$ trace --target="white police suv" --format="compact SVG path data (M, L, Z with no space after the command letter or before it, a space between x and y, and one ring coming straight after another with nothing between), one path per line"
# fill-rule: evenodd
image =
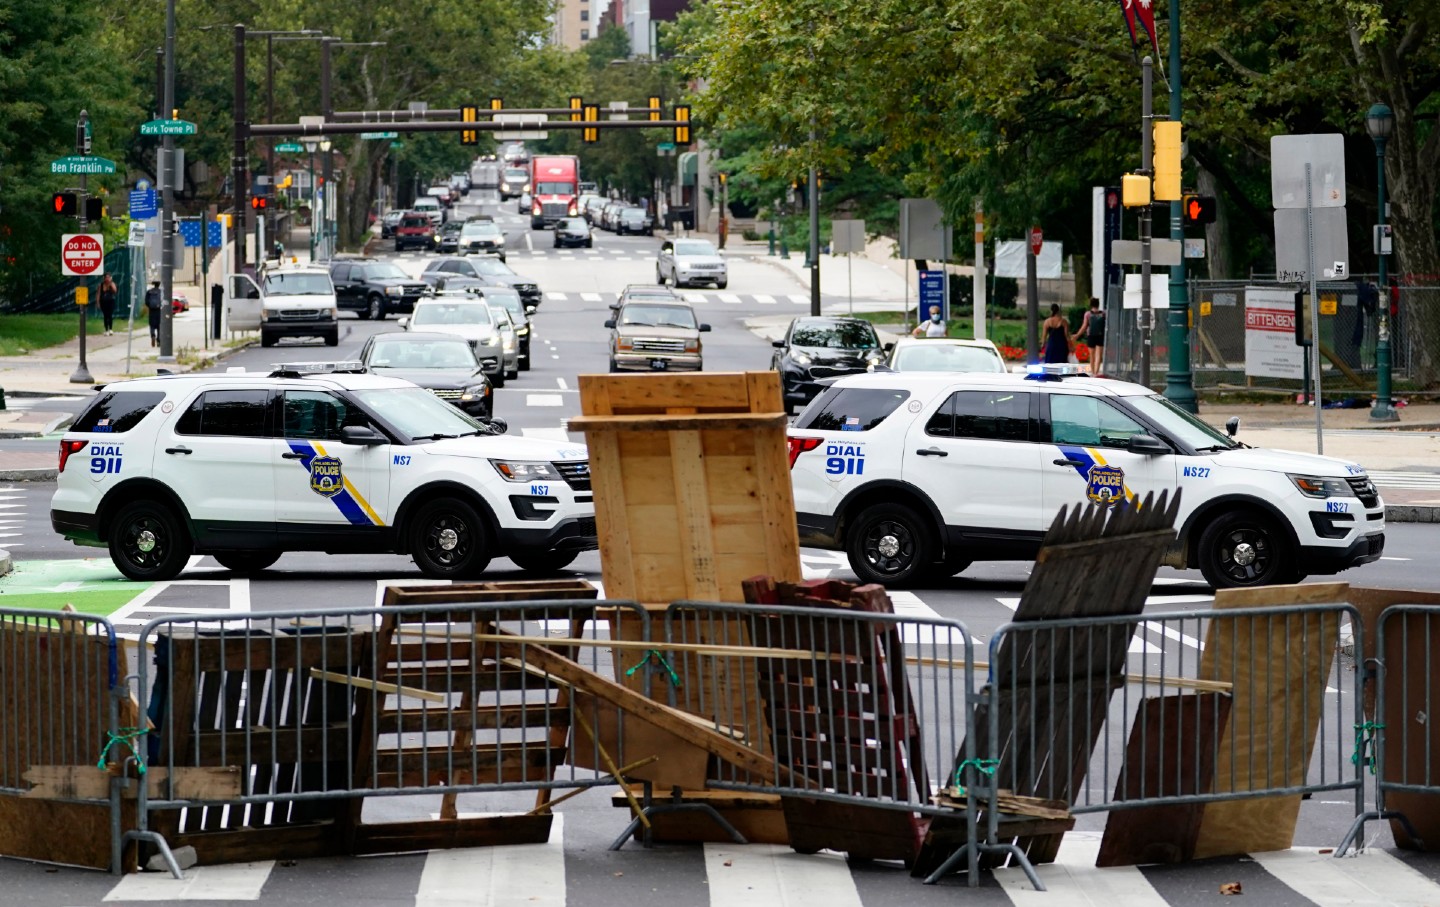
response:
M1061 366L1030 375L873 373L836 379L797 417L789 433L789 454L801 544L844 551L861 581L896 585L954 575L976 560L1032 560L1054 515L1065 505L1135 506L1151 491L1182 490L1177 542L1166 560L1171 567L1197 567L1216 588L1295 582L1309 574L1329 574L1379 559L1385 542L1383 502L1362 467L1336 458L1249 447L1187 414L1147 388L1122 382L1065 376Z
M58 488L50 505L53 529L80 545L107 547L119 571L134 580L157 581L176 577L194 554L212 555L222 566L243 572L265 569L285 551L309 550L336 553L407 552L428 577L459 578L480 574L493 557L504 556L526 571L557 571L597 544L587 451L581 445L506 436L407 381L366 374L359 362L324 366L286 365L270 373L189 374L132 380L105 385L60 442Z

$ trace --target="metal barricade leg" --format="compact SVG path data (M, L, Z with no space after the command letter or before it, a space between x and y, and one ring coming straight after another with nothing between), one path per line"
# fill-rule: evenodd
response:
M943 877L955 871L963 861L968 861L970 869L970 887L978 887L978 857L987 854L1009 854L1025 874L1036 891L1047 891L1034 866L1023 851L1015 843L995 844L976 842L968 842L953 854L938 868L924 879L924 884L931 885L938 883Z
M728 820L711 805L702 803L688 804L681 802L681 792L677 789L672 792L672 801L668 803L654 803L652 783L645 780L642 813L634 817L610 847L610 851L618 851L637 830L643 827L642 847L653 848L653 828L640 818L649 819L656 815L686 812L697 812L709 817L737 844L744 845L750 843Z

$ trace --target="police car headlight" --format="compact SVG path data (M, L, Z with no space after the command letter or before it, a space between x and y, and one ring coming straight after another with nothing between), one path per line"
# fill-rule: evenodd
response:
M812 357L803 352L797 351L791 353L791 358L794 363L798 365L808 365L812 363Z
M527 482L541 480L560 482L562 478L558 471L547 461L513 461L491 460L492 464L505 479L512 482Z
M491 388L488 384L475 385L465 388L461 397L462 402L472 402L478 400L482 400L490 394Z
M1333 478L1298 475L1292 474L1288 476L1302 494L1311 498L1345 497L1352 496L1353 492L1344 480Z

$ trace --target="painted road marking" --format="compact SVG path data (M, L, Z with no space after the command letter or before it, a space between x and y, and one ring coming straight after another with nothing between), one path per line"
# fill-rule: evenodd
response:
M554 815L549 841L543 844L509 845L451 850L432 851L427 855L415 899L415 907L491 907L529 905L536 907L563 907L566 903L565 858L563 844L563 813Z
M104 901L161 901L212 900L217 901L258 900L274 865L273 861L195 867L185 872L184 880L176 880L168 873L142 873L125 876L105 897Z
M795 853L788 846L756 844L745 846L709 843L704 845L710 907L782 907L823 904L827 907L862 907L861 898L844 856L828 853L805 855Z

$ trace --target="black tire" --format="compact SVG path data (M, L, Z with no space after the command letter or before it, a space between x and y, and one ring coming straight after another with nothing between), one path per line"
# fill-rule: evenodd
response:
M502 366L501 370L492 376L487 376L491 382L492 388L498 389L504 387L506 382L506 374Z
M370 314L368 306L362 306L355 311L359 320L370 320Z
M212 554L215 560L230 571L238 573L251 573L261 571L274 564L281 555L280 551L258 550L254 551L236 551L220 552Z
M953 577L967 569L974 561L959 551L949 552L941 561L929 563L923 570L923 575L928 579L942 581Z
M379 321L385 319L387 313L384 298L378 294L371 294L368 298L364 315L362 317Z
M612 358L609 362L609 373L615 373L619 372L618 366Z
M919 577L931 559L930 528L920 515L908 506L890 503L871 505L860 513L846 530L846 549L850 565L862 583L877 583L895 587L907 585Z
M479 576L491 560L487 544L488 532L480 516L470 504L457 498L441 498L422 505L411 521L411 554L423 574L431 578L456 579Z
M275 346L278 340L278 338L272 336L268 338L262 331L261 336L261 346L266 348Z
M1206 526L1199 538L1197 550L1199 566L1207 582L1214 588L1251 587L1295 582L1300 574L1294 563L1292 547L1281 528L1269 517L1255 510L1241 510L1222 514Z
M725 290L728 285L728 281L723 280L721 281L717 281L715 285L718 290Z
M517 365L517 368L506 372L505 377L505 381L518 380L519 374L519 369Z
M667 282L665 277L657 265L656 272L656 281L658 286L665 286Z
M168 505L154 501L140 500L125 505L110 523L108 546L112 560L121 573L131 580L147 582L158 582L171 580L180 574L191 553L191 539L183 522Z
M324 342L327 347L337 347L339 340L338 329L323 336Z
M585 242L585 248L593 248L593 238L587 238Z
M558 572L569 566L579 555L578 551L553 549L545 550L516 551L509 555L510 560L521 569L528 572L543 573L553 573Z

